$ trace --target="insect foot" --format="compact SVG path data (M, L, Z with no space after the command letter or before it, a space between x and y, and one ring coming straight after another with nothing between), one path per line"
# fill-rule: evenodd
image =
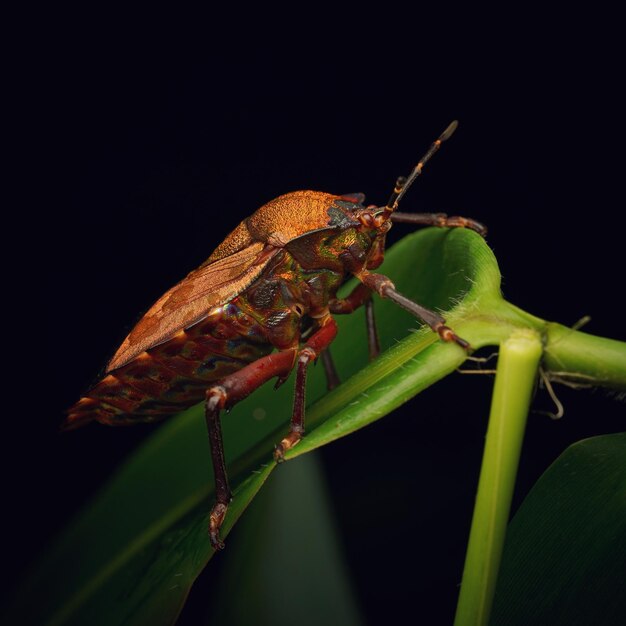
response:
M443 340L449 342L455 342L460 346L467 351L471 350L470 344L465 340L459 337L452 329L445 325L441 324L435 328L436 331Z
M292 429L286 437L282 439L280 443L276 445L273 453L274 459L278 464L284 462L284 456L285 452L295 446L302 438L304 430L298 430Z
M212 547L216 550L220 550L224 549L225 545L219 536L219 532L228 508L227 504L217 502L213 507L209 516L209 534Z

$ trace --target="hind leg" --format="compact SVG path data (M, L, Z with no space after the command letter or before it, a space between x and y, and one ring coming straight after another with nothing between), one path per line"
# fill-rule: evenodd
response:
M208 389L206 394L205 413L214 472L216 501L209 515L209 532L211 544L215 550L223 549L224 545L219 536L219 530L224 520L232 496L226 470L220 418L220 410L231 406L247 396L264 383L276 376L286 378L293 367L296 350L288 350L265 356L236 372L224 378L221 383Z
M234 405L273 377L277 377L281 380L286 379L297 361L297 371L293 410L290 431L276 447L274 455L277 461L282 461L285 452L299 442L304 432L304 418L306 371L308 364L318 356L335 338L337 330L336 323L329 315L321 324L320 328L311 336L301 349L294 348L263 357L225 378L219 384L209 388L206 395L205 412L214 471L216 492L216 502L211 510L209 518L209 532L211 544L215 550L223 549L224 545L219 536L219 532L224 520L232 495L229 485L225 463L220 418L220 410Z

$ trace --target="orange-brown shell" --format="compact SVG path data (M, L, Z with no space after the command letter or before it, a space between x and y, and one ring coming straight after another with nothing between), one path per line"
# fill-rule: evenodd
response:
M233 230L204 263L161 297L141 319L126 338L108 364L107 373L123 366L143 352L170 339L178 332L202 320L211 308L222 305L249 286L258 278L269 261L282 247L294 239L313 231L330 227L328 210L340 196L316 191L295 191L281 196L265 204Z
M206 265L230 255L257 241L270 244L276 247L282 247L290 241L311 231L328 227L329 221L328 210L340 196L327 193L306 190L288 193L270 201L261 207L237 226L216 249L204 264Z

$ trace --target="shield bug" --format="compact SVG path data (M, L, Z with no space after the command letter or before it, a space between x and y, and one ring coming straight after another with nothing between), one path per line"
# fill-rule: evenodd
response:
M486 228L472 219L435 214L400 213L396 210L401 199L432 156L457 128L454 121L432 144L407 178L399 177L386 206L365 206L363 194L336 195L317 191L297 191L283 195L264 205L237 226L202 265L159 298L132 330L107 365L105 374L70 410L64 425L68 430L94 420L112 426L159 420L204 400L217 497L209 516L210 541L215 549L224 547L218 534L231 499L223 451L220 410L227 409L276 376L280 384L296 369L293 411L288 434L275 446L274 458L278 461L304 437L305 387L308 366L321 355L330 387L338 383L327 349L338 332L333 315L350 313L364 305L371 357L379 352L371 299L373 293L393 301L427 324L440 338L469 349L469 344L454 332L440 315L399 294L390 278L373 271L383 262L386 234L394 222L445 227L468 227L484 235ZM351 275L361 282L346 298L337 298L337 289Z

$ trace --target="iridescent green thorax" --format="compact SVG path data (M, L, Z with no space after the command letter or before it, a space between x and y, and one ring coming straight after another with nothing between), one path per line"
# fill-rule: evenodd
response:
M329 299L334 296L344 277L344 272L323 268L305 269L288 251L282 251L272 262L257 281L233 301L255 319L263 329L267 341L280 350L298 345L304 317L315 318L327 311Z

